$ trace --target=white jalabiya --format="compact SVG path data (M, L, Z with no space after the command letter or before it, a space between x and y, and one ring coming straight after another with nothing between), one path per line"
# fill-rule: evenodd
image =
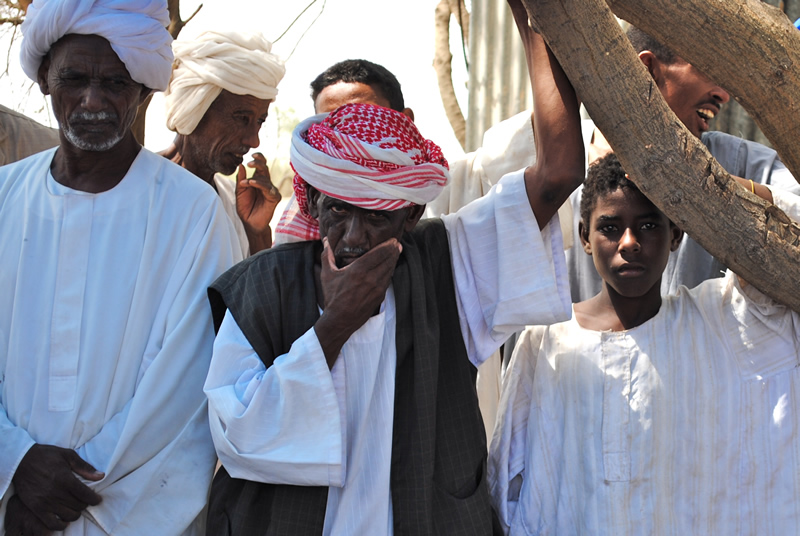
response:
M665 297L657 315L640 326L624 332L598 332L581 328L574 319L554 326L534 326L524 331L504 378L498 421L490 450L489 478L493 502L508 534L589 535L786 535L800 532L800 411L800 315L772 301L751 286L742 287L730 272L726 278L709 280L689 291L683 286L677 295ZM775 193L777 203L790 195Z
M215 343L214 355L205 388L208 396L211 428L219 458L232 477L262 482L331 487L327 504L324 535L392 534L390 473L396 352L393 295L389 291L381 313L365 324L346 342L332 372L328 370L325 358L313 328L294 343L289 353L278 357L270 368L266 369L230 315L226 317ZM521 172L506 177L483 199L444 219L449 238L461 325L470 359L477 366L524 323L539 319L563 318L569 314L569 298L566 286L563 249L557 217L541 233L527 201Z
M214 334L205 288L239 257L232 228L213 190L193 175L143 148L122 181L110 191L94 194L73 190L56 182L48 172L54 149L0 168L0 242L3 252L0 278L0 420L0 533L8 499L15 492L11 480L22 457L34 442L75 449L82 458L107 475L101 482L88 484L104 498L102 504L90 508L64 532L69 535L179 534L192 527L200 534L203 519L195 520L204 505L214 466L214 456L202 387L209 363Z
M167 88L172 67L173 56L171 48L172 38L166 28L170 23L166 2L162 0L35 0L28 8L22 27L23 39L21 44L20 61L25 74L34 81L37 81L37 72L42 60L54 43L67 34L98 35L108 40L112 48L126 67L132 79L152 89L163 90Z
M263 100L274 100L278 93L277 87L285 72L284 62L271 52L272 44L259 33L232 31L227 32L205 31L192 41L175 41L172 46L175 57L172 75L165 96L167 123L169 129L184 135L192 133L210 106L223 89L237 95L250 95Z

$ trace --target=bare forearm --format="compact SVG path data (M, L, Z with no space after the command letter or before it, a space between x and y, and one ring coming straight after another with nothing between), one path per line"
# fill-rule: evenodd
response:
M528 197L540 228L544 227L563 203L580 184L584 176L584 151L580 128L579 104L573 88L558 62L545 44L541 36L536 35L531 44L532 60L536 70L533 75L535 121L534 126L537 155L536 164L526 170L525 177Z
M329 314L323 313L314 326L315 333L325 356L329 369L332 369L344 345L355 330L348 326L333 314Z
M732 176L741 186L770 203L774 203L774 202L771 190L767 187L763 185L750 180L735 176Z
M250 256L263 250L270 249L272 245L272 236L271 229L268 227L264 232L257 232L245 225L245 230L249 245Z

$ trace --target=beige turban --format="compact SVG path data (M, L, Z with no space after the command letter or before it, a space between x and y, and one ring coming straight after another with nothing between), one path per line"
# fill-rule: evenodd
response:
M284 64L279 58L270 52L273 45L260 34L233 32L225 33L209 31L203 33L194 41L172 43L175 59L172 76L166 96L167 127L185 136L192 133L212 103L223 89L238 95L251 95L264 100L273 100L278 93L277 86L285 72Z
M20 56L21 65L26 75L35 81L42 60L54 43L67 34L98 35L108 40L113 50L125 65L132 79L152 89L163 90L168 86L173 56L170 46L172 38L166 29L169 19L166 2L162 0L35 0L28 8L22 27L23 37Z

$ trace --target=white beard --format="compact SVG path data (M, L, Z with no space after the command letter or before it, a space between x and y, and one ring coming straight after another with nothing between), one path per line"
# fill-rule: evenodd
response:
M68 122L75 119L92 121L93 120L106 120L112 118L116 118L115 116L106 112L93 113L85 112L73 114L66 123L65 125L59 125L68 141L77 148L84 151L100 152L109 150L118 144L124 136L124 132L117 132L110 138L100 142L89 142L83 139L76 134Z

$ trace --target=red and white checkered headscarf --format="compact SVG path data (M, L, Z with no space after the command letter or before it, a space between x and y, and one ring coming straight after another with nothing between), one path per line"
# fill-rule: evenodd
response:
M290 160L295 175L293 183L297 207L291 207L285 212L276 229L276 234L290 235L301 240L320 239L318 224L309 214L306 193L307 183L327 195L368 210L397 210L415 204L425 204L436 198L449 180L448 166L439 146L423 138L411 120L402 113L383 107L367 104L348 104L329 114L313 116L300 124L293 133Z

